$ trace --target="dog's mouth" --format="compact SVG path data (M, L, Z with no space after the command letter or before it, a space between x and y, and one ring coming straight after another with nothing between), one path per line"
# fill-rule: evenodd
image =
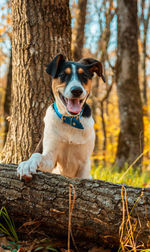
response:
M85 98L79 99L81 98L71 98L73 99L67 98L61 94L59 90L59 96L61 100L66 107L69 113L72 114L77 114L81 112L84 102Z

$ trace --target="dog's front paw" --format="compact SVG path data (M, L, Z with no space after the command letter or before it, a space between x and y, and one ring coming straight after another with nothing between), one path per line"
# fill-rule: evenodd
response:
M41 154L39 153L36 153L32 154L32 155L29 160L21 162L18 167L17 170L17 176L21 179L29 180L32 179L32 174L36 174L36 171L41 161Z

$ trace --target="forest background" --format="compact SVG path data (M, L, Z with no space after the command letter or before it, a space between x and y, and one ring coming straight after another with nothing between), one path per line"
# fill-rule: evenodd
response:
M138 163L131 167L136 158L130 162L125 162L120 168L116 163L120 130L120 118L117 87L118 83L117 74L117 57L118 43L117 26L118 28L117 13L118 7L115 0L107 0L99 1L93 0L72 1L70 3L70 7L72 18L72 54L75 61L82 57L91 57L96 58L101 61L104 67L104 74L107 82L105 83L95 77L93 83L93 91L89 101L92 109L95 122L96 140L95 149L92 158L92 177L99 179L103 179L108 181L124 183L141 186L149 186L150 182L150 98L150 10L150 4L149 0L138 0L138 57L138 77L142 104L144 128L144 148L141 152L142 159L142 169ZM11 45L12 28L11 17L11 9L10 2L3 0L0 4L0 91L0 149L2 151L6 138L10 113L10 104L12 76L11 75L12 68ZM139 155L137 155L137 162L139 159ZM128 95L131 96L130 89Z

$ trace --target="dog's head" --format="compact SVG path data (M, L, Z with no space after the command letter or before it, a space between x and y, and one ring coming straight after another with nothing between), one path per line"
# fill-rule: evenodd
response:
M78 62L66 61L63 55L59 53L52 61L47 67L46 72L53 78L52 83L52 89L56 102L59 112L65 115L76 115L80 113L85 102L91 90L92 83L92 79L94 72L105 81L104 77L102 73L102 64L98 61L92 58L83 58Z

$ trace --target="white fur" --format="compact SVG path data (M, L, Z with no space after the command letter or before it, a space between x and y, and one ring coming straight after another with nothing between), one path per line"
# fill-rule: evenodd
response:
M87 118L83 117L80 119L84 129L78 129L71 126L63 122L56 114L51 106L46 110L46 115L44 119L45 125L44 131L43 148L43 153L33 153L29 160L20 163L17 169L18 176L22 179L22 177L32 177L31 173L32 174L36 173L36 169L46 172L51 172L60 174L66 176L71 177L89 178L90 174L90 157L92 153L94 148L95 136L94 127L93 129L94 122L92 117Z
M82 94L80 97L80 99L82 99L86 97L87 96L87 92L86 91L83 87L83 86L79 80L78 79L76 71L76 68L74 64L70 65L72 66L72 77L69 83L69 85L67 85L64 91L63 95L68 98L72 98L71 88L75 86L78 87L80 87L81 88L83 93Z

